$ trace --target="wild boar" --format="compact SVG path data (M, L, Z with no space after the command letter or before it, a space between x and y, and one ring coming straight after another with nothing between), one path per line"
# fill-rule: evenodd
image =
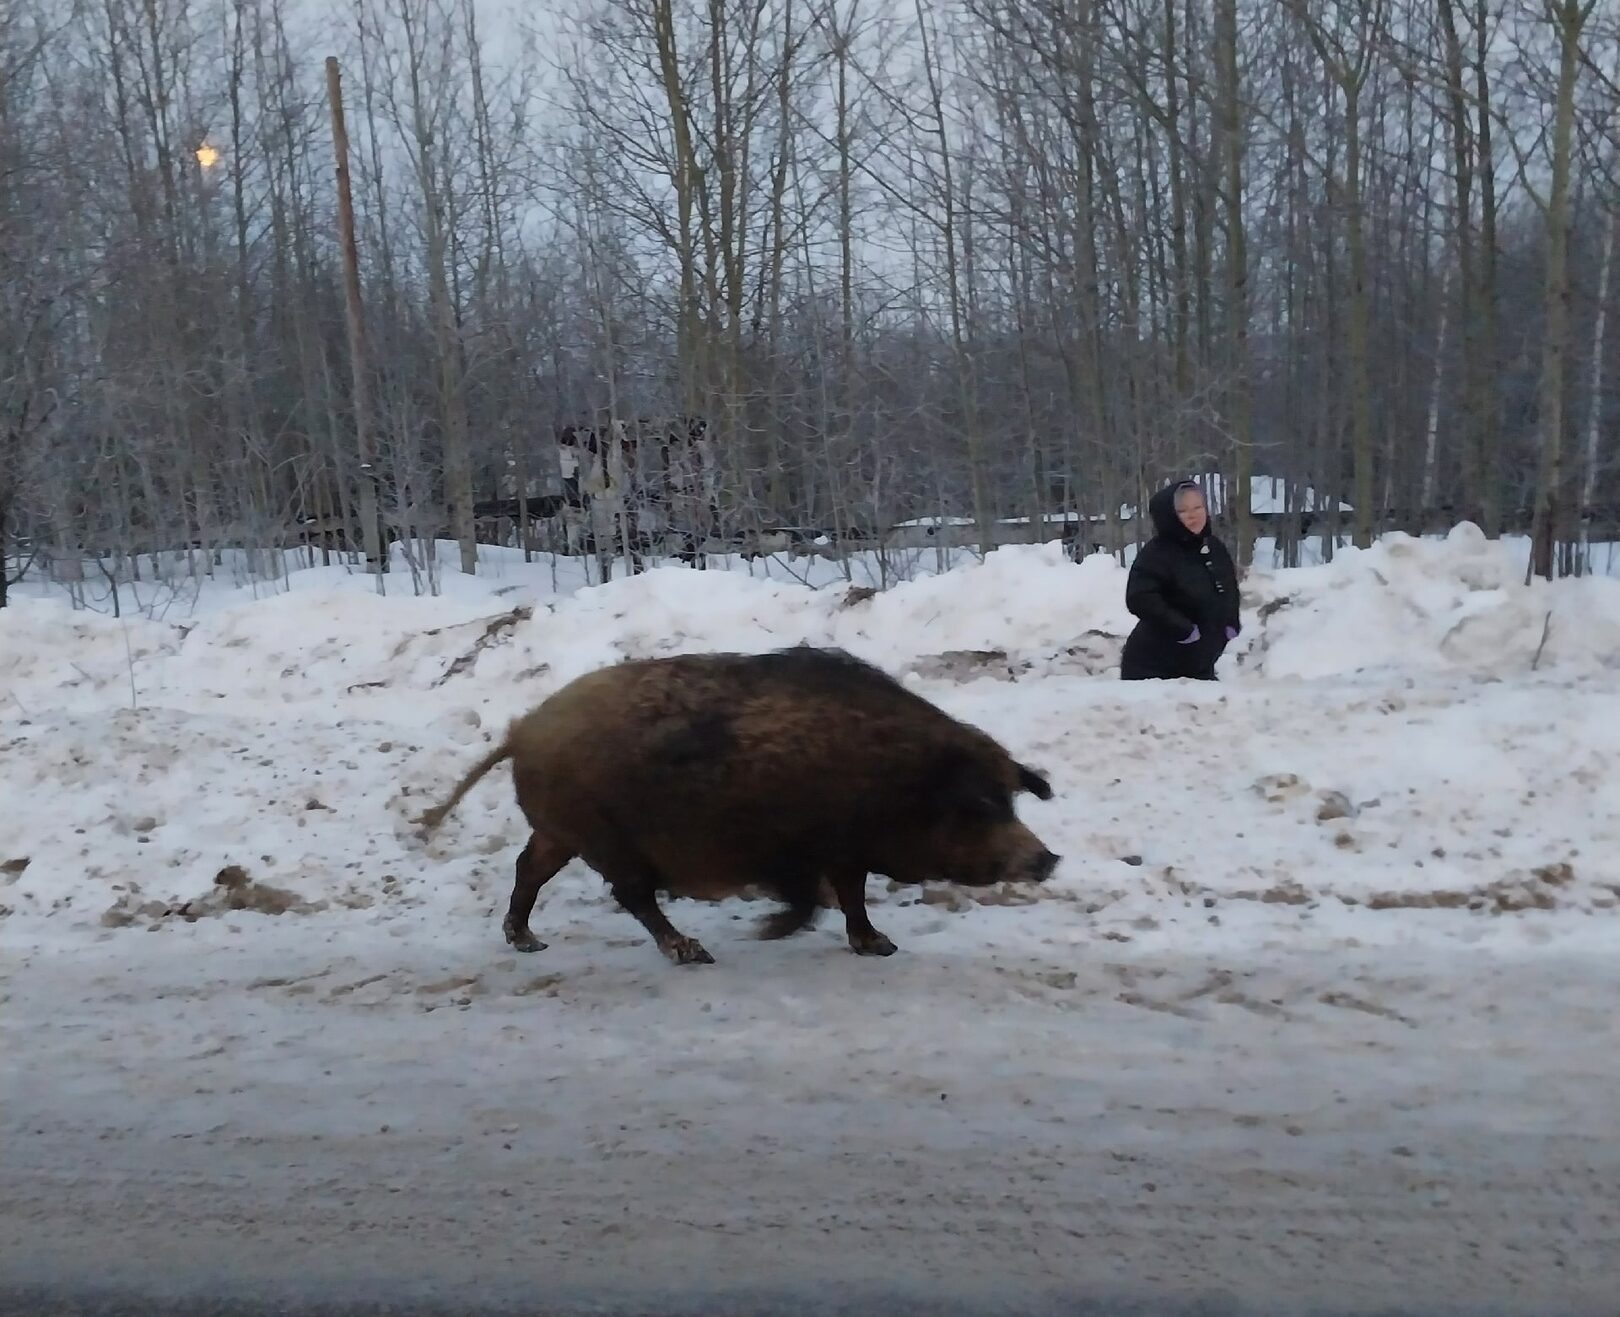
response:
M1018 762L990 735L953 718L879 669L840 650L802 646L760 654L710 653L621 662L578 677L511 724L503 741L469 772L444 802L419 816L426 837L488 771L510 758L516 797L532 833L517 861L515 883L502 931L519 952L544 949L528 925L540 888L573 858L580 857L606 880L620 905L646 928L664 954L677 964L713 962L703 945L677 931L657 903L658 891L713 900L757 885L785 903L759 926L760 937L782 938L809 926L819 914L824 881L844 913L848 944L857 954L890 955L896 945L872 925L865 907L865 880L870 872L908 883L936 879L972 886L1048 879L1059 861L1014 813L1020 791L1048 801L1053 793L1043 773Z

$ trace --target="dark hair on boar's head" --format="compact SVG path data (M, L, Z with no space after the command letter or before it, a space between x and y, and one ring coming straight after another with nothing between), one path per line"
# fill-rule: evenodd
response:
M713 963L707 950L675 929L657 903L658 891L713 900L759 885L781 899L783 908L762 921L760 936L779 939L814 922L825 883L844 913L849 946L860 954L889 955L896 946L869 921L865 906L865 877L874 872L906 883L938 879L969 885L1046 880L1059 861L1017 817L1013 801L1021 791L1049 801L1053 792L1042 774L1018 762L989 734L960 722L877 668L839 650L804 646L760 654L707 653L628 661L577 677L511 725L503 742L470 771L443 803L420 816L424 833L433 831L480 777L510 758L516 797L533 833L517 860L515 885L503 926L507 942L522 952L544 948L527 926L540 888L575 856L602 874L618 900L675 963Z

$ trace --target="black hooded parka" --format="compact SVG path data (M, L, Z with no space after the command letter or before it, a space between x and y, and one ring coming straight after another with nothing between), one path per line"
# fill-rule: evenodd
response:
M1214 666L1228 644L1226 629L1241 630L1238 585L1233 561L1224 545L1212 535L1208 522L1197 536L1181 524L1174 507L1178 491L1198 486L1185 480L1163 488L1151 497L1148 508L1156 533L1136 556L1128 574L1125 604L1139 621L1127 639L1122 656L1121 677L1126 680L1190 678L1215 680ZM1199 638L1184 644L1196 627Z

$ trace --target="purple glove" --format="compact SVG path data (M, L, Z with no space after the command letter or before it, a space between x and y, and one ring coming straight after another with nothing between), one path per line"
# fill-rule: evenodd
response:
M1228 642L1235 640L1239 633L1238 628L1228 625L1225 629L1225 637Z
M1176 643L1184 645L1195 643L1200 639L1200 628L1195 624L1191 633L1184 639Z

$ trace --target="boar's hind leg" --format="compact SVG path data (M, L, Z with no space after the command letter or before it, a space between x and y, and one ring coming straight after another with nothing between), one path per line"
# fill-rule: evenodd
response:
M651 867L629 857L614 856L614 863L587 855L586 859L606 880L619 904L650 933L659 949L676 964L713 964L713 958L697 940L683 935L673 926L657 903L658 875Z
M567 848L534 831L517 860L515 880L508 911L501 925L507 942L518 951L529 952L543 950L546 946L536 938L529 929L529 920L540 889L573 857Z
M788 937L810 926L819 915L819 881L812 876L796 873L779 877L767 885L785 903L785 907L764 917L757 926L760 939L773 940Z
M866 874L864 870L845 869L829 874L829 882L838 898L846 923L846 933L850 947L858 954L884 956L892 955L897 949L894 943L871 924L865 904L865 886Z

